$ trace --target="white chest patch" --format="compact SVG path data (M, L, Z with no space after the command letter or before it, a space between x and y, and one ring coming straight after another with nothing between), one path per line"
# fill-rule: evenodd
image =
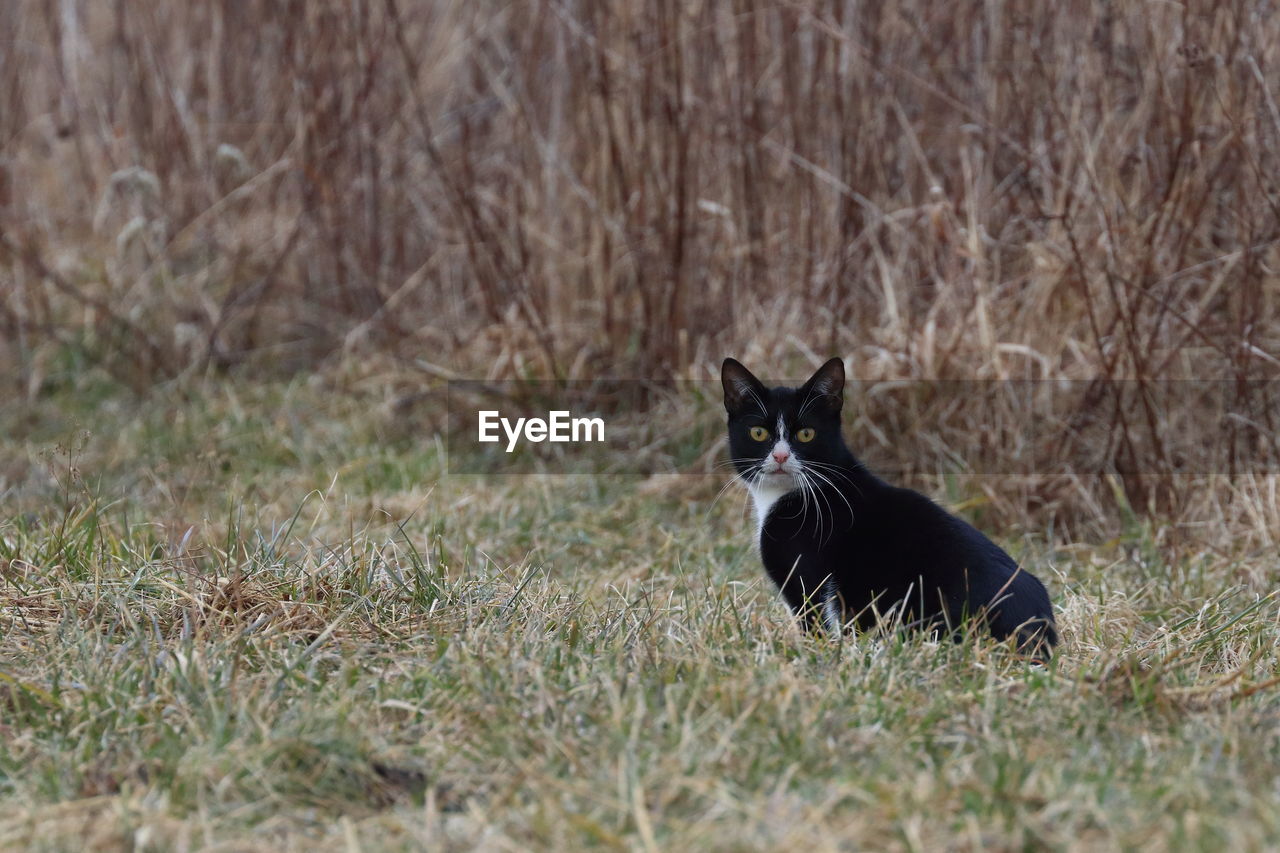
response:
M789 485L755 484L749 488L757 518L757 542L761 533L765 522L770 512L777 501L787 494L796 490L795 486Z

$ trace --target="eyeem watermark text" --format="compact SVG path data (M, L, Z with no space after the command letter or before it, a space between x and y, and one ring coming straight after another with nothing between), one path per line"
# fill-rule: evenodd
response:
M498 432L500 426L507 439L506 452L511 453L521 439L535 443L546 441L555 442L604 442L604 422L602 418L572 417L568 410L549 411L547 418L517 418L513 421L503 417L497 410L480 410L478 414L478 442L494 443L502 440Z

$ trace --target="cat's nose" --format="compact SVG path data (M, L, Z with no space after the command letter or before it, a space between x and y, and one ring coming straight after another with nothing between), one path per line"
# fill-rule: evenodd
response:
M781 465L785 463L789 457L789 452L785 451L778 451L776 450L771 453L773 458L778 465Z

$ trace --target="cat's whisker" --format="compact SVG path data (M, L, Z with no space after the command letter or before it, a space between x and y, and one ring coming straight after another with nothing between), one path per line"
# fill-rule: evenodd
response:
M807 487L802 475L792 477L798 488L801 498L803 511L802 524L807 522L809 502L809 496ZM821 520L819 515L819 525Z
M817 526L820 538L825 527L825 520L823 516L821 503L819 501L819 495L814 483L807 473L801 467L798 471L799 476L803 483L805 489L811 497L817 522Z
M823 547L834 531L834 522L829 501L822 493L819 483L815 482L810 472L805 472L805 478L814 497L814 501L819 519L818 531L819 535L819 548ZM824 520L821 506L826 503L826 517Z
M820 542L820 546L825 543L826 538L823 534L825 526L820 505L818 501L819 494L808 474L802 467L797 472L797 479L801 485L802 493L806 498L812 495Z
M802 517L801 521L802 525L807 522L808 504L808 496L804 486L803 480L797 477L793 479L797 487L797 491L801 499Z
M845 504L849 512L851 523L854 518L854 511L850 502L844 495L836 484L824 474L817 469L822 466L817 466L810 472L813 476L826 483Z
M733 465L740 463L748 463L754 465L758 460L751 457L740 457L738 458L730 458L714 463L713 468L718 468Z
M825 490L821 488L819 484L815 484L814 489L815 495L821 498L827 507L827 511L830 522L830 527L823 536L820 528L820 537L821 535L820 547L823 547L830 538L835 533L836 527L836 518L833 507L829 499L825 494ZM829 481L816 470L806 472L806 476L811 476L816 479L821 483L826 483L830 485Z
M704 513L704 520L709 519L712 511L725 494L737 484L742 482L747 488L744 493L749 495L753 480L751 476L752 470L745 472L738 470L740 464L753 463L757 460L746 458L734 458L717 463L713 466L713 470L731 466L735 469L734 476L730 479L719 489ZM750 501L748 500L743 504L744 513L749 509Z
M815 497L815 506L817 506L819 497L826 504L831 526L829 530L825 530L822 521L820 508L818 512L819 518L819 548L824 547L826 543L835 530L835 516L830 502L814 479L821 480L823 479L817 470L802 472Z
M796 480L801 490L802 500L807 507L812 489L811 485L803 470L796 471ZM817 526L820 533L822 526L822 520L820 511L815 501L814 503L817 520Z
M729 480L720 488L708 507L704 515L704 520L708 519L717 504L723 496L739 482L743 480L743 476L739 474Z
M798 491L801 498L801 521L802 525L807 521L808 507L807 495L803 489L803 483L796 478L796 483L799 487Z
M730 459L715 463L712 467L713 471L727 467L737 467L741 464L754 465L758 462L756 459L743 457L743 458Z
M820 462L806 461L805 464L816 469L824 469L846 482L862 497L863 493L857 482L852 477L849 473L838 466ZM831 484L839 494L839 490L835 483ZM852 516L852 508L850 505L850 512ZM845 502L849 503L846 497Z

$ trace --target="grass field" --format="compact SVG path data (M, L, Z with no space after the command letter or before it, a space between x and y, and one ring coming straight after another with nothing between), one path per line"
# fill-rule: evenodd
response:
M206 383L133 398L108 383L3 411L3 488L13 511L0 527L0 844L4 849L762 849L1263 849L1280 843L1280 703L1276 690L1277 606L1264 592L1276 558L1161 547L1159 527L1136 520L1120 539L1086 545L1018 535L997 538L1051 586L1065 643L1051 668L1031 667L980 641L953 646L905 637L803 638L757 567L740 494L713 501L719 484L703 478L443 477L439 445L420 438L380 388L331 387L316 379L288 384Z
M1280 14L1255 0L980 0L717 0L5 0L0 3L0 849L486 849L1280 850L1280 198ZM1032 667L981 641L940 645L915 637L804 638L759 569L744 494L721 491L717 368L730 354L765 376L803 375L838 354L860 389L845 418L853 449L871 462L905 463L908 482L975 522L1049 585L1064 642L1051 667ZM639 412L614 404L652 476L478 476L484 459L444 458L453 379L505 387L526 381L708 383L713 390Z

